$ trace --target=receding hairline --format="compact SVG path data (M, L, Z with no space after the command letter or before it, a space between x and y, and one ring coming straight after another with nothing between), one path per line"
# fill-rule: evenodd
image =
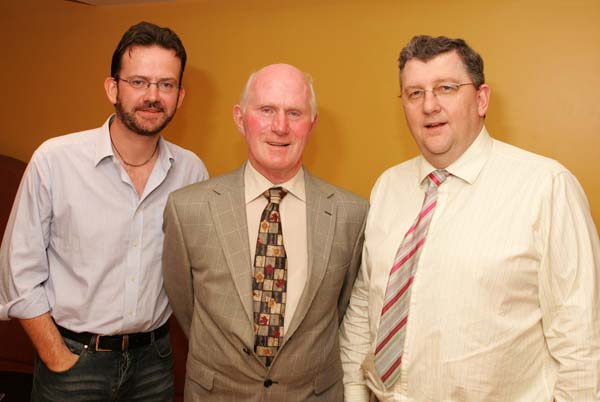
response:
M314 81L311 75L291 65L285 64L280 65L291 67L300 73L304 77L304 82L308 90L310 108L311 110L311 120L314 120L317 113L317 105L316 96L314 88ZM255 83L256 77L266 69L276 65L269 65L251 73L247 81L241 94L239 104L242 112L245 112L247 106L249 93Z

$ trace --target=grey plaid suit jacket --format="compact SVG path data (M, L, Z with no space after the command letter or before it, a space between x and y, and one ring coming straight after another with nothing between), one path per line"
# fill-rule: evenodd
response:
M302 295L283 342L270 368L266 368L254 354L252 290L252 265L249 248L243 178L244 166L232 173L183 188L171 194L166 207L164 221L165 240L163 258L165 287L175 314L189 340L185 394L185 401L203 402L314 401L332 402L343 401L342 371L338 343L338 331L360 263L364 229L368 207L366 200L318 179L305 170L308 246L308 278Z

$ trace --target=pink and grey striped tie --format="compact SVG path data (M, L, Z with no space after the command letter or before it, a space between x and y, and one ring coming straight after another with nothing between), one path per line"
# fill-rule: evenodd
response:
M377 344L375 352L375 367L387 389L396 383L400 376L400 364L402 359L411 288L417 263L437 201L438 187L450 174L445 170L436 170L428 175L428 187L422 207L414 223L407 232L397 251L388 281L377 336Z

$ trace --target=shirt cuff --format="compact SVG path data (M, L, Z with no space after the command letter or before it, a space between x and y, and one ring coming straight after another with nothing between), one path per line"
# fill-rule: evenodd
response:
M38 285L32 292L25 296L19 297L4 305L0 309L0 317L3 317L5 313L9 318L28 319L37 317L50 311L51 309L43 287Z
M0 305L0 321L8 320L10 319L8 315L8 310L7 306L3 305Z

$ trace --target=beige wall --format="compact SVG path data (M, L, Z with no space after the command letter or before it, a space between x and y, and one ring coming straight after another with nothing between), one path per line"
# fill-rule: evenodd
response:
M486 63L486 79L493 89L487 127L496 138L559 160L576 174L586 191L596 223L600 223L600 26L600 2L596 0L499 1L269 0L179 0L176 4L94 7L61 0L1 0L0 5L0 31L3 52L0 63L0 75L2 82L0 152L26 160L43 140L53 136L101 125L112 109L104 95L102 81L109 73L111 53L124 30L141 19L172 27L180 35L188 51L188 65L184 81L188 93L182 108L164 136L196 152L206 163L213 176L237 167L245 159L245 147L231 120L231 110L249 73L271 62L290 62L314 75L321 119L306 155L306 164L314 173L367 197L376 177L388 167L414 156L417 152L405 124L398 95L396 58L401 47L416 33L463 37L482 54Z

